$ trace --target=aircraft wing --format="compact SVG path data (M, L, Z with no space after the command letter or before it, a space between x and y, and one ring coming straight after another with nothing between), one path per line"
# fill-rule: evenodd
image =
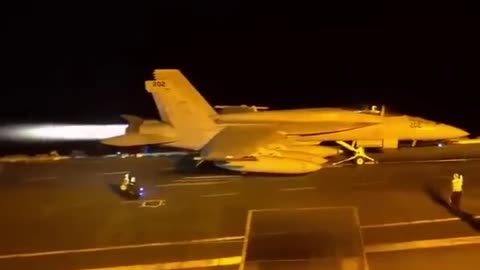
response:
M261 147L274 142L284 139L284 135L280 134L276 129L271 126L230 126L225 128L210 140L201 150L201 158L205 160L214 160L241 159L250 156L254 153Z
M288 140L288 135L306 136L313 135L328 134L350 130L377 124L375 123L334 123L330 122L306 123L280 123L261 125L248 125L228 126L221 131L208 142L201 150L201 159L208 160L245 159L251 159L251 156L261 148L273 144L291 144L292 140Z
M134 115L122 114L121 117L122 118L128 122L128 126L126 130L127 133L134 132L138 132L140 127L144 120L143 119L139 117Z

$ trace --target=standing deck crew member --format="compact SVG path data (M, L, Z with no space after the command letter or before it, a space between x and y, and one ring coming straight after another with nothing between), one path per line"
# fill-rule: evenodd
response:
M463 175L462 175L458 173L454 173L453 177L451 181L451 185L452 191L450 197L450 203L451 207L457 210L459 210L460 209L461 199L463 191Z

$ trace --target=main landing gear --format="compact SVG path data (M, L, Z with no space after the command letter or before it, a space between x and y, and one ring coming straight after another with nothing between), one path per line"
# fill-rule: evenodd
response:
M362 147L355 147L355 143L354 141L351 145L346 143L342 141L337 141L335 142L354 153L354 155L338 162L333 163L334 166L337 165L354 160L356 165L361 165L365 164L365 160L366 160L374 162L376 160L366 154L364 148Z

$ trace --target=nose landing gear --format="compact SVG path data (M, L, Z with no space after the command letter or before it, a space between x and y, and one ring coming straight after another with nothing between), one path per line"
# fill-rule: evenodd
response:
M374 162L376 162L375 159L374 159L366 154L364 148L362 147L356 147L354 146L355 142L352 143L352 145L346 143L342 141L337 141L335 142L353 152L353 156L350 157L340 161L333 163L334 166L337 165L354 160L356 165L364 165L366 160Z

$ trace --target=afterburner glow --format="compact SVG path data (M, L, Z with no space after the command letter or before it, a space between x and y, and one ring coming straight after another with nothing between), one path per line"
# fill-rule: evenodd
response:
M52 124L32 125L34 124L13 125L2 127L0 129L0 139L19 140L27 140L31 141L38 140L55 140L62 141L69 140L67 141L84 140L98 140L112 137L124 134L127 125L123 124L103 125L74 125Z

